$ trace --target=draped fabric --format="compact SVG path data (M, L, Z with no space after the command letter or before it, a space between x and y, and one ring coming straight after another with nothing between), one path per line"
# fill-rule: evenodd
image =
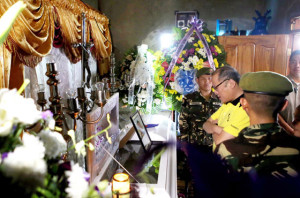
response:
M31 67L35 67L40 60L41 62L41 58L49 53L51 49L54 35L54 28L53 19L52 8L48 1L36 0L26 1L27 6L19 16L14 24L12 29L9 34L8 43L13 54L17 56L23 64ZM16 0L2 0L1 2L0 11L1 15L12 5L18 1Z
M57 43L63 46L65 53L69 59L72 63L76 63L81 60L81 48L75 48L73 44L82 42L81 38L82 36L81 28L82 24L82 13L84 13L86 18L85 33L86 42L93 42L94 46L91 50L93 55L97 61L102 61L106 58L109 58L112 50L112 46L110 33L109 28L109 22L108 18L84 3L79 0L50 0L50 3L53 5L55 14L54 19L57 29L59 28L62 35L62 39L60 40L64 43Z
M3 45L1 45L0 48L0 88L3 88L8 87L9 83L10 70L11 64L11 52Z
M81 43L82 12L86 17L85 33L86 42L93 41L94 46L91 50L93 55L98 62L102 62L110 57L112 49L111 38L109 28L109 22L108 18L79 0L23 0L27 5L15 22L4 45L5 49L0 48L0 61L0 87L8 87L8 82L12 82L15 75L19 77L23 75L23 65L34 67L41 61L43 57L50 53L52 46L61 47L71 63L76 63L81 60L81 47L75 48L73 44L77 43ZM19 0L0 0L0 17L11 6ZM106 68L100 68L100 74L107 73L109 64L100 66ZM13 73L10 72L11 68L9 63L11 63L11 67L16 67ZM7 52L3 53L5 50L9 50L11 57ZM14 66L13 62L18 63ZM17 88L18 83L14 84Z

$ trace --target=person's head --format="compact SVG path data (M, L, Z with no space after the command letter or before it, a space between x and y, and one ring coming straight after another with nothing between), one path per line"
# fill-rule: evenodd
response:
M241 78L239 85L244 91L245 98L241 98L241 104L248 114L251 112L262 117L267 117L276 119L278 112L282 110L287 103L285 97L293 90L293 86L288 78L280 74L274 72L264 71L259 72L251 72L244 74Z
M206 92L211 91L212 85L211 77L212 69L207 67L205 67L201 68L201 69L197 71L196 76L196 81L199 86L199 90L200 92L202 91Z
M240 79L240 76L236 69L228 65L226 65L215 70L212 75L212 83L214 90L215 93L223 103L226 103L235 99L237 90L239 90L238 84Z
M289 62L290 75L294 78L300 78L300 50L295 50L297 51L293 51L290 57Z
M293 124L294 131L294 135L298 137L300 137L300 105L296 107L294 114L294 120L292 124Z

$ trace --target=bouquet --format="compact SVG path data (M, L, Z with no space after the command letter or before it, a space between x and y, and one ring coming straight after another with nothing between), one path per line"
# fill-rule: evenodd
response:
M134 111L139 110L143 113L149 113L156 114L160 109L162 102L163 95L162 94L162 90L155 86L154 82L151 82L151 78L153 78L153 70L152 66L153 62L153 56L151 50L145 49L145 45L139 46L140 52L138 51L138 47L136 46L125 53L124 57L121 63L118 68L118 76L121 81L123 85L119 92L120 94L120 102L123 107L130 107L134 113Z
M172 47L154 53L156 59L153 66L155 69L155 73L154 80L156 85L160 90L165 88L164 95L166 103L170 110L175 110L179 112L181 111L182 96L188 93L195 91L195 86L197 86L194 80L195 75L196 71L204 67L209 67L207 53L201 40L197 36L194 31L178 58L176 63L169 77L165 77L168 68L174 54L180 41L189 30L190 29L184 30L178 28L174 28L174 33L173 33L175 41ZM225 53L223 48L218 42L217 38L213 34L213 33L204 27L202 34L205 38L209 46L213 59L216 68L223 66L225 63ZM164 87L166 82L168 84Z

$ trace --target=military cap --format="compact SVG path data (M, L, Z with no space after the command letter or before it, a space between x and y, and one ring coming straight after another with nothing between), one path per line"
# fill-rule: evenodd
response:
M212 71L212 68L208 67L205 67L201 68L201 69L197 71L196 76L197 78L201 76L202 75L211 75Z
M270 95L281 96L285 96L289 94L289 93L293 91L293 86L291 82L287 77L282 75L278 73L267 71L261 71L259 72L250 72L243 75L240 80L239 85L246 93L252 93Z

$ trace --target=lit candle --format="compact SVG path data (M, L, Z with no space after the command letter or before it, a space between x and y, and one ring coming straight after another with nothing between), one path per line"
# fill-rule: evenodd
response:
M129 176L127 174L123 173L118 173L113 176L112 184L113 198L130 198L130 187Z

